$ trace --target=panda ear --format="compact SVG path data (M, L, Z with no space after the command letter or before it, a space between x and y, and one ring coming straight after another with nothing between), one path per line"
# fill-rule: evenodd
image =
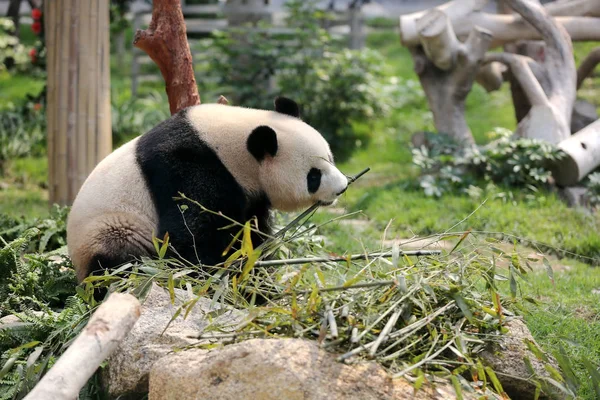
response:
M247 147L249 152L260 162L268 155L272 157L276 155L278 148L277 136L275 131L268 126L259 126L252 131L247 140Z
M284 114L294 117L299 118L300 116L300 112L298 104L295 101L285 97L279 97L275 98L275 111Z

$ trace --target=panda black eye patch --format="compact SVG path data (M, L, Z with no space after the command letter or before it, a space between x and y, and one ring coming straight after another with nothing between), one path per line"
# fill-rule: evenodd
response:
M322 174L321 170L316 168L312 168L309 172L307 176L307 186L309 193L315 193L319 189L321 181Z

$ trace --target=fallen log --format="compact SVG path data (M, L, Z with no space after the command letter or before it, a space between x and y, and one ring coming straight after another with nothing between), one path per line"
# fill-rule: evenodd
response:
M590 172L600 165L600 120L598 120L583 129L559 143L558 146L567 156L559 162L553 171L553 175L557 184L564 186L571 186L576 184L584 178Z
M140 303L135 297L129 294L114 293L97 309L84 329L41 380L25 398L25 400L72 400L77 398L81 389L105 359L113 352L135 324L140 315Z

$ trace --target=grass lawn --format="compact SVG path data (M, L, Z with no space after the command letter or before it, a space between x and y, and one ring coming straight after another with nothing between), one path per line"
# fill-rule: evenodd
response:
M382 232L387 228L387 238L406 238L442 233L451 228L456 231L486 232L497 238L523 238L525 243L541 243L544 251L569 258L555 259L554 284L544 271L534 272L522 291L539 301L539 305L528 305L525 319L533 334L545 349L550 351L562 344L576 365L582 383L581 398L594 399L593 390L581 363L583 354L600 366L600 271L591 265L600 262L600 216L568 208L551 192L512 193L504 187L486 191L478 198L460 194L447 195L440 199L426 197L414 183L418 172L411 164L410 137L414 131L433 130L432 118L420 91L408 51L400 46L397 35L390 31L370 34L367 46L380 50L387 59L386 74L397 77L416 93L414 98L388 116L377 121L372 142L338 167L348 174L354 174L368 166L372 169L345 194L339 205L348 212L363 211L355 218L365 222L358 224L347 223L329 224L321 229L333 252L356 252L381 246ZM10 177L0 177L10 188L0 191L0 213L21 214L31 217L47 214L45 185L45 160L31 158L12 162ZM508 88L489 94L476 84L467 101L467 120L478 143L484 143L490 130L498 126L513 129L516 125ZM7 101L14 101L29 92L36 93L44 83L24 76L9 77L0 73L0 110ZM128 68L121 69L113 65L113 89L125 98L129 87ZM585 83L585 97L598 103L599 78ZM314 222L325 222L336 214L326 208L315 215ZM578 60L594 45L576 46Z

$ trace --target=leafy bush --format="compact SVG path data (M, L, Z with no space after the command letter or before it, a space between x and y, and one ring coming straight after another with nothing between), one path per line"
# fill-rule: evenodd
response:
M153 92L144 97L138 97L134 98L128 97L120 97L115 93L111 96L112 108L112 132L115 145L120 145L136 136L143 134L170 116L166 97L156 92Z
M413 163L421 169L422 175L420 179L420 184L426 195L440 197L445 193L461 191L468 192L468 188L476 187L479 180L511 187L526 187L534 189L549 183L551 176L550 167L552 163L563 157L563 153L550 144L535 140L522 138L512 139L512 132L498 128L492 134L493 141L484 147L472 146L465 147L446 135L429 133L425 135L430 145L413 149Z
M590 174L587 178L586 185L588 187L590 198L590 202L592 206L600 206L600 172L595 172Z
M285 3L289 13L287 25L294 33L288 34L268 32L269 24L259 24L259 30L236 29L217 34L214 47L221 52L215 59L214 70L222 90L227 96L243 106L270 109L275 96L280 93L297 101L300 105L303 120L319 130L329 142L337 159L344 159L357 147L367 143L370 137L371 119L386 112L385 89L381 67L383 63L378 53L369 50L353 51L342 49L321 25L328 15L315 7L315 1L295 1Z
M29 252L37 252L42 253L56 250L66 245L66 223L68 212L68 208L55 205L47 218L43 218L30 220L25 220L23 217L17 218L4 214L0 214L0 243L14 241L34 228L36 235L30 235L23 251Z
M23 71L28 70L30 63L30 57L29 53L31 50L22 44L17 37L13 35L15 28L13 21L8 18L0 18L0 71L4 70Z
M44 153L46 141L46 121L44 113L42 112L40 103L33 103L29 102L19 109L13 105L9 110L3 110L0 114L0 176L5 172L6 164L9 160L26 156L39 155Z

